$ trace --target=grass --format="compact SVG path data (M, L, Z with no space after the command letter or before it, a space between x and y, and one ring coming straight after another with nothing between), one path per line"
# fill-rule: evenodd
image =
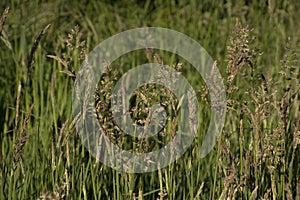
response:
M1 107L0 130L0 199L182 199L300 199L300 100L299 21L300 3L296 0L208 1L162 1L108 1L36 1L2 1L0 12L2 16L0 23L0 101ZM77 72L87 53L103 40L122 31L143 26L157 26L173 29L184 33L198 41L217 62L227 91L227 112L225 126L216 146L205 158L200 159L198 154L202 140L202 131L207 128L210 111L209 107L210 101L203 80L184 59L164 51L137 51L121 57L109 66L106 76L99 83L101 90L96 91L96 105L106 110L97 114L101 123L109 127L107 134L112 141L126 149L141 151L150 151L163 145L172 138L167 134L176 128L176 108L178 101L167 88L155 85L139 88L131 100L132 118L142 125L147 123L147 107L156 102L166 105L169 118L167 128L151 140L136 140L117 130L114 123L103 119L111 119L111 114L108 109L111 89L123 73L137 65L149 62L162 62L171 66L180 71L197 91L200 111L199 123L201 128L199 135L192 145L181 158L169 166L154 172L141 174L129 174L117 171L103 165L90 155L81 143L74 127L75 120L72 116L72 98L73 82Z

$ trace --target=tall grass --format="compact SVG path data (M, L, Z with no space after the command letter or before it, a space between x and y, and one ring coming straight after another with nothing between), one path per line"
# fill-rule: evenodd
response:
M234 1L172 1L108 1L51 1L1 2L0 40L0 96L1 112L0 123L1 127L0 138L0 199L183 199L300 199L300 112L299 107L300 75L299 46L300 21L298 13L300 6L298 0ZM147 107L157 101L166 106L169 116L167 128L151 140L134 140L118 130L110 120L109 102L111 90L118 79L127 70L145 62L162 62L173 67L184 75L198 93L200 115L199 120L200 127L199 136L185 154L178 160L169 166L154 172L142 174L129 174L117 171L103 165L90 155L81 143L74 127L76 119L71 117L73 81L80 66L88 52L100 42L112 35L128 29L143 26L160 26L183 32L198 41L217 62L224 79L227 95L227 113L225 126L216 146L210 154L201 160L198 155L202 140L202 135L208 124L210 100L203 80L185 60L167 52L146 50L133 52L120 58L109 66L105 75L99 82L100 89L96 91L96 105L105 111L97 113L100 123L109 128L107 133L112 141L123 148L144 152L159 148L172 138L167 134L176 128L176 110L178 101L170 91L165 88L154 85L139 88L131 99L132 118L142 125L147 123Z

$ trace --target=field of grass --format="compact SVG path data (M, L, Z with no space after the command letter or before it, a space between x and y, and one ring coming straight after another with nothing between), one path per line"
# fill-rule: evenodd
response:
M300 50L300 0L249 0L245 1L231 0L173 0L141 1L135 0L119 1L107 0L75 1L57 0L50 1L38 0L12 1L1 0L0 5L0 103L0 199L111 199L115 200L128 199L185 199L189 200L198 199L300 199ZM167 167L152 172L137 174L121 172L110 168L97 161L83 146L74 126L76 119L72 115L72 95L74 79L86 55L101 42L111 36L126 30L147 26L169 28L183 33L200 43L217 63L219 70L222 75L227 94L227 112L224 128L214 149L204 158L200 158L199 153L203 135L209 122L210 108L210 100L203 80L185 60L170 53L156 50L152 51L135 51L121 57L113 63L99 83L99 88L95 93L96 108L101 108L98 117L101 124L108 128L107 135L115 143L126 149L136 149L143 152L150 151L161 146L170 140L170 130L176 129L176 108L178 101L170 91L163 87L149 85L138 89L131 103L132 118L143 126L147 115L147 107L158 100L167 107L169 119L168 128L150 141L136 140L121 133L112 121L109 108L110 93L116 81L127 70L142 63L159 62L173 66L183 74L197 92L199 104L199 135L182 157Z

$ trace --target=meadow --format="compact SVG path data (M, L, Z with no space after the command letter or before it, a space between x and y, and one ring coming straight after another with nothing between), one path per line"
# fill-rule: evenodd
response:
M200 199L300 199L300 50L300 0L248 0L244 1L230 0L200 0L141 1L135 0L121 1L105 0L101 1L33 0L1 0L0 5L0 136L0 199L110 199L114 200L131 199L187 200ZM125 149L141 152L147 152L159 149L172 139L172 132L177 126L177 108L180 102L167 88L151 84L139 88L131 99L131 116L136 123L144 126L147 122L148 107L157 101L166 107L168 118L168 122L165 128L156 136L148 140L138 140L121 132L113 121L110 109L111 92L116 82L127 70L144 63L154 62L167 64L184 75L196 91L199 104L199 135L181 158L168 166L153 172L135 174L118 171L104 165L91 156L82 144L75 129L76 117L72 116L72 95L76 74L88 53L102 41L122 31L147 26L168 28L184 33L201 44L216 62L226 88L227 108L225 124L217 143L211 152L205 158L200 158L199 153L204 133L207 129L210 113L210 98L201 75L197 74L191 65L182 58L171 53L158 50L135 51L121 57L108 67L95 92L95 105L99 122L107 129L106 134L111 141Z

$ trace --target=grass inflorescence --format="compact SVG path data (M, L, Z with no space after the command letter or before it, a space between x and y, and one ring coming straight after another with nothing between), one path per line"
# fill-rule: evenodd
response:
M0 110L2 114L0 118L0 199L209 199L300 199L300 100L299 21L300 4L297 0L233 1L214 1L209 0L197 1L103 1L69 2L56 0L51 2L29 1L1 2L0 35ZM151 63L169 65L188 80L196 91L199 104L199 133L195 140L182 157L167 167L152 172L141 174L133 174L116 171L104 165L91 155L82 144L75 127L76 122L81 116L72 116L72 91L77 72L90 51L101 41L121 31L144 26L159 26L183 32L198 41L216 61L214 65L222 74L227 96L227 109L225 125L214 149L203 159L198 158L201 143L209 122L211 101L208 90L201 76L196 74L192 66L182 58L167 52L151 49L132 52L119 58L115 62L107 64L106 71L100 80L95 92L95 105L97 117L107 136L115 145L132 152L144 153L159 149L172 139L178 128L180 101L168 88L157 84L148 84L137 89L130 99L130 116L136 124L143 126L149 124L149 108L157 102L167 110L167 123L157 135L147 139L139 139L128 135L121 130L112 117L111 106L112 91L116 83L127 71L140 64Z

